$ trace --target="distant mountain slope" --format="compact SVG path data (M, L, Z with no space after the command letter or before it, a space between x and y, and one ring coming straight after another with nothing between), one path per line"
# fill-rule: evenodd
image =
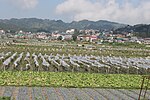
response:
M71 23L70 24L70 28L74 28L72 27L79 29L93 29L104 30L107 29L105 30L110 30L119 28L127 26L125 24L121 24L113 22L102 20L101 20L94 22L95 21L81 20L83 21L75 22L75 21Z
M11 30L13 30L17 31L18 30L31 31L35 32L40 31L46 31L50 32L58 30L61 31L66 31L64 30L72 28L79 29L93 29L104 30L108 30L120 28L127 26L125 24L121 24L113 22L103 20L95 21L81 20L83 21L74 21L70 23L66 23L61 20L54 20L44 19L30 18L14 19L14 18L9 20L7 19L4 20L0 19L0 29Z
M144 37L145 38L150 37L150 25L142 24L136 24L138 25L131 26L127 26L123 28L119 28L115 31L119 33L124 32L131 32L136 33L134 34L140 37Z

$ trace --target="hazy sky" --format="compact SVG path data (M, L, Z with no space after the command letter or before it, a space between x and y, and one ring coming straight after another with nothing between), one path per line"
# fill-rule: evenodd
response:
M33 17L53 20L54 19L60 19L64 21L69 22L74 20L77 21L81 20L86 19L94 21L101 20L107 20L112 21L129 24L135 24L142 23L149 24L150 22L150 0L0 0L0 18L4 19L15 18L29 18Z

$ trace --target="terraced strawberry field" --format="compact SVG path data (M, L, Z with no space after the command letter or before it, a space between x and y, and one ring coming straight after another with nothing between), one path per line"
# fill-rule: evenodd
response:
M13 52L9 51L11 52L1 52L0 55L0 70L3 71L41 71L60 72L87 72L98 73L117 74L149 74L150 72L150 59L144 58L129 58L125 57L105 56L83 55L79 55L73 54L75 55L67 54L68 55L64 54L43 53L43 54L39 52L40 53L20 52Z
M25 71L23 72L19 71L11 72L13 71L6 72L0 72L0 86L39 86L58 87L74 87L78 88L85 87L89 87L94 88L92 87L107 88L119 88L123 89L127 88L132 89L139 89L141 85L142 78L143 77L139 75L113 74L103 74L79 73L53 72L35 72Z
M122 99L127 100L136 100L138 96L139 90L134 90L140 88L142 79L142 75L150 75L150 52L148 49L122 48L98 48L92 49L68 46L58 46L54 45L50 46L37 46L33 45L33 46L16 45L14 46L8 46L0 47L0 86L5 86L0 88L0 96L9 97L14 98L20 100L34 100L38 99L45 100L65 100L69 98L76 100L80 99L93 100L102 100L111 99L118 100ZM121 90L123 89L134 89L132 90ZM150 94L148 89L148 94L147 99ZM4 87L6 86L13 86L11 87ZM26 86L24 87L17 87L19 86ZM104 89L98 89L102 87ZM63 87L65 88L58 88Z

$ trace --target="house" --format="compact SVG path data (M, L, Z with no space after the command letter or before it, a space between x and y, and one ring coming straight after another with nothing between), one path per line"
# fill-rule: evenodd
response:
M130 40L130 42L134 42L138 41L138 38L136 37L131 37Z
M66 30L66 33L69 34L74 34L75 30L76 29L69 29L71 30Z
M52 33L51 36L52 41L53 40L57 40L60 35L61 37L61 34L57 33Z
M98 40L98 36L94 35L79 35L78 37L77 35L77 40L82 41L88 41L92 42L93 41Z
M145 38L144 41L145 44L150 44L150 38Z
M44 34L40 34L35 37L38 39L46 39L48 37Z
M0 30L0 34L4 34L6 32L4 30Z
M39 32L41 33L37 33L36 36L37 39L48 39L47 34L44 32Z
M61 33L62 39L63 40L72 40L73 38L72 39L72 34L68 33L63 33L62 35Z
M99 30L88 29L84 31L86 32L84 33L92 35L99 33Z

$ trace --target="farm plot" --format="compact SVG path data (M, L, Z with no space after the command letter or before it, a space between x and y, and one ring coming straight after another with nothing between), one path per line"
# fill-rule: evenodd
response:
M52 53L56 55L57 53L62 55L65 54L65 55L69 54L74 55L74 54L78 55L82 54L80 55L91 55L98 56L96 55L111 56L115 56L120 57L118 56L125 57L150 57L150 50L148 49L142 49L144 48L139 49L135 48L121 47L107 47L99 46L95 46L95 48L88 48L87 46L85 47L78 47L74 45L73 46L67 45L55 45L57 44L53 45L45 46L44 44L40 46L36 46L35 44L31 45L18 45L4 46L0 46L0 52L6 51L9 52L9 51L16 52L23 52L28 51L32 53L36 52L37 53L43 53L41 54L48 53L46 54Z
M149 74L150 72L150 59L148 58L141 58L143 57L137 58L118 57L112 56L105 56L85 55L78 55L74 54L74 55L69 54L43 53L38 52L34 53L28 52L1 52L0 55L0 69L6 71L6 70L11 71L41 71L60 72L85 72L98 73L123 74Z

